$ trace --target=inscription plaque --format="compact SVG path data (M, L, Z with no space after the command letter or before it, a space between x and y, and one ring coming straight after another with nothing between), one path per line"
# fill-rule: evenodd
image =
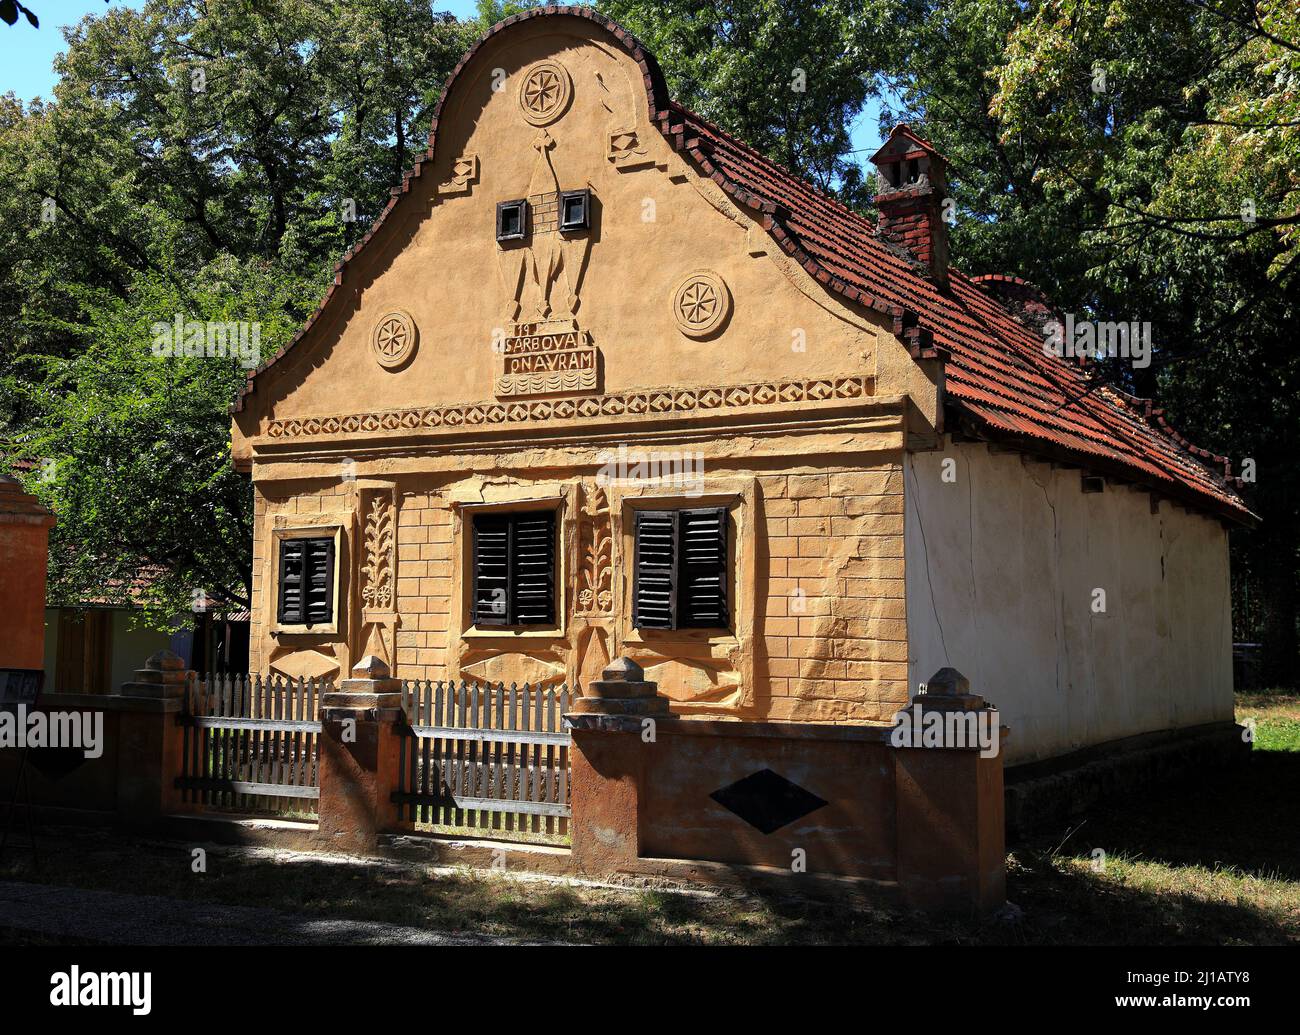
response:
M498 396L524 396L571 392L595 391L598 385L599 355L587 332L573 326L569 320L551 324L545 323L517 325L514 334L504 339L499 350L500 366L495 388Z

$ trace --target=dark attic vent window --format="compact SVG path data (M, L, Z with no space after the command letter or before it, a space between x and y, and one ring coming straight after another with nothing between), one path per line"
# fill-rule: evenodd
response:
M525 235L527 202L521 199L499 203L497 207L496 228L496 240L503 241L522 239Z
M561 218L560 227L561 231L573 231L587 229L590 224L590 189L561 192Z
M1105 481L1103 477L1097 476L1085 476L1082 477L1082 491L1085 493L1100 493L1104 491L1105 485Z

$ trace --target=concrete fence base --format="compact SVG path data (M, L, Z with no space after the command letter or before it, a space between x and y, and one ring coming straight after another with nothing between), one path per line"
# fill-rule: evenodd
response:
M401 681L391 678L387 665L375 656L367 656L353 669L353 678L343 681L340 691L324 695L321 712L322 736L320 743L320 797L318 805L318 837L322 848L353 854L373 853L383 835L411 829L411 824L400 823L392 795L397 786L402 727L406 721L401 705Z
M676 718L635 664L619 658L567 717L572 728L571 849L549 850L546 867L589 877L643 876L731 881L746 873L765 887L798 891L841 880L897 892L906 903L926 909L988 912L1005 898L1002 761L972 748L895 746L890 727L703 721ZM80 707L103 712L103 752L55 780L37 774L30 784L35 805L93 813L136 828L199 813L176 789L182 754L181 698L188 675L178 657L157 654L117 696L49 695L41 707L50 710ZM320 705L318 820L314 832L297 832L319 849L358 855L385 854L395 840L413 841L413 824L398 818L399 751L406 729L399 684L380 660L369 656ZM946 687L935 683L925 698L928 708L997 717L957 677ZM0 786L13 768L16 752L0 752Z
M1001 759L980 757L979 752L892 747L888 729L781 723L741 723L662 719L649 726L639 717L574 715L572 856L575 871L588 876L663 872L665 860L714 862L755 866L787 874L791 891L806 877L848 877L895 885L906 903L927 909L987 912L1005 901Z
M758 723L685 720L667 715L666 703L634 664L619 658L569 718L573 730L572 857L576 872L592 876L659 871L665 860L742 864L789 874L791 890L810 876L858 878L895 885L907 903L926 909L988 912L1006 901L1002 764L1000 752L984 756L978 747L895 746L892 727L790 723ZM925 710L977 719L999 731L996 715L954 670L944 670L926 685Z
M182 730L178 723L185 673L178 657L164 669L161 660L137 672L137 680L124 685L121 694L45 694L27 714L40 713L47 728L57 723L69 730L69 717L88 718L98 745L9 748L0 751L0 805L6 808L15 796L20 769L24 777L26 793L16 795L16 805L25 805L28 797L34 809L60 809L92 814L132 828L155 827L161 819L182 809L181 796L174 784L181 768ZM16 723L20 714L14 709L9 716Z

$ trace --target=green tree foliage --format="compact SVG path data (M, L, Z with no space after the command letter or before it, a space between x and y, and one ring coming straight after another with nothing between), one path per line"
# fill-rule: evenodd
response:
M1300 467L1295 454L1300 358L1294 348L1300 281L1300 9L1288 0L1054 0L1035 6L1009 34L1002 61L991 69L996 92L989 107L1006 141L1029 141L1041 155L1034 183L1046 195L1065 199L1086 218L1068 240L1086 266L1053 282L1065 302L1092 302L1121 317L1153 321L1160 352L1149 372L1137 374L1139 390L1159 395L1177 425L1196 442L1231 457L1240 472L1249 457L1259 476L1251 500L1265 522L1258 532L1234 536L1239 635L1264 636L1270 678L1294 683L1300 555L1294 533L1300 514Z
M992 73L1001 65L1006 39L1023 17L1021 7L992 0L898 0L894 15L895 45L879 70L882 97L881 134L895 123L907 122L935 143L950 163L950 189L961 216L951 230L953 260L969 272L1015 272L1048 289L1081 282L1090 258L1061 244L1076 237L1093 217L1087 198L1040 183L1037 174L1049 157L1044 146L1031 134L1008 135L991 108L998 87Z
M287 342L322 296L338 255L372 223L403 171L425 147L430 105L476 32L414 0L260 0L256 3L149 0L141 12L116 7L69 30L54 100L25 105L8 94L0 102L0 382L0 436L11 441L7 452L44 460L29 485L60 514L51 546L52 596L69 601L120 594L141 568L159 571L146 602L155 617L186 609L197 590L213 601L249 601L251 491L230 466L228 405L248 371L240 357L155 355L154 326L181 319L256 324L263 358Z
M671 0L665 3L636 0L600 0L599 9L635 34L660 61L672 97L827 191L834 188L848 205L865 207L875 187L863 177L861 165L852 160L849 127L875 88L874 70L879 68L889 45L889 4L862 1L785 3L778 0Z

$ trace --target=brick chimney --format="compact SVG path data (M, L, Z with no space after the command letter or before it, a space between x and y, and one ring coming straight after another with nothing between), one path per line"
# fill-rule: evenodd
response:
M905 123L892 129L887 141L871 159L879 171L879 192L874 199L878 212L877 235L897 252L916 262L941 287L946 286L949 257L947 227L942 218L942 204L946 194L946 161L929 142L913 133Z

